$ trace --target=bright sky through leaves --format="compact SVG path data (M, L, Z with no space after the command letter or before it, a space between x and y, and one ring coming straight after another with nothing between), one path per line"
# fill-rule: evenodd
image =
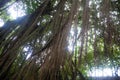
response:
M88 73L88 76L97 77L102 77L113 76L115 72L116 71L109 68L107 68L97 69L93 68L91 72L90 70ZM120 77L120 70L118 70L118 74Z
M14 4L8 8L8 13L10 14L10 18L13 19L18 19L16 18L21 17L25 15L25 10L23 10L23 6L22 5L21 7L22 3L18 3L20 4L16 3ZM0 26L1 28L4 24L4 22L1 18L0 20Z
M14 19L18 19L16 18L21 17L25 15L25 10L21 9L24 7L21 6L22 4L15 3L15 4L9 7L8 12L9 13L11 18Z
M1 28L4 24L4 22L1 18L0 20L0 26Z

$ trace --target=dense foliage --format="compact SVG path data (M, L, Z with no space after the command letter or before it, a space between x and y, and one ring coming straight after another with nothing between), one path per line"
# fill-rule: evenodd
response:
M94 67L103 67L101 68L107 67L114 68L115 72L114 74L117 75L117 72L120 67L120 0L0 0L0 19L6 23L0 28L0 80L87 80L88 78L87 71L91 70ZM24 16L13 19L8 12L10 6L14 5L17 4L15 8L19 10L21 8L24 10L25 14Z

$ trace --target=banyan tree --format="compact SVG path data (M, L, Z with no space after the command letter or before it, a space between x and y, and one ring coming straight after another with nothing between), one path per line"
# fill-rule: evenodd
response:
M0 80L86 80L90 77L86 74L94 67L103 67L101 68L107 67L114 68L114 73L112 74L118 75L117 71L120 69L120 0L0 0L0 19L4 20L4 25L0 29ZM12 19L8 13L8 7L17 4L16 7L18 10L22 7L26 15L16 18L18 19Z

